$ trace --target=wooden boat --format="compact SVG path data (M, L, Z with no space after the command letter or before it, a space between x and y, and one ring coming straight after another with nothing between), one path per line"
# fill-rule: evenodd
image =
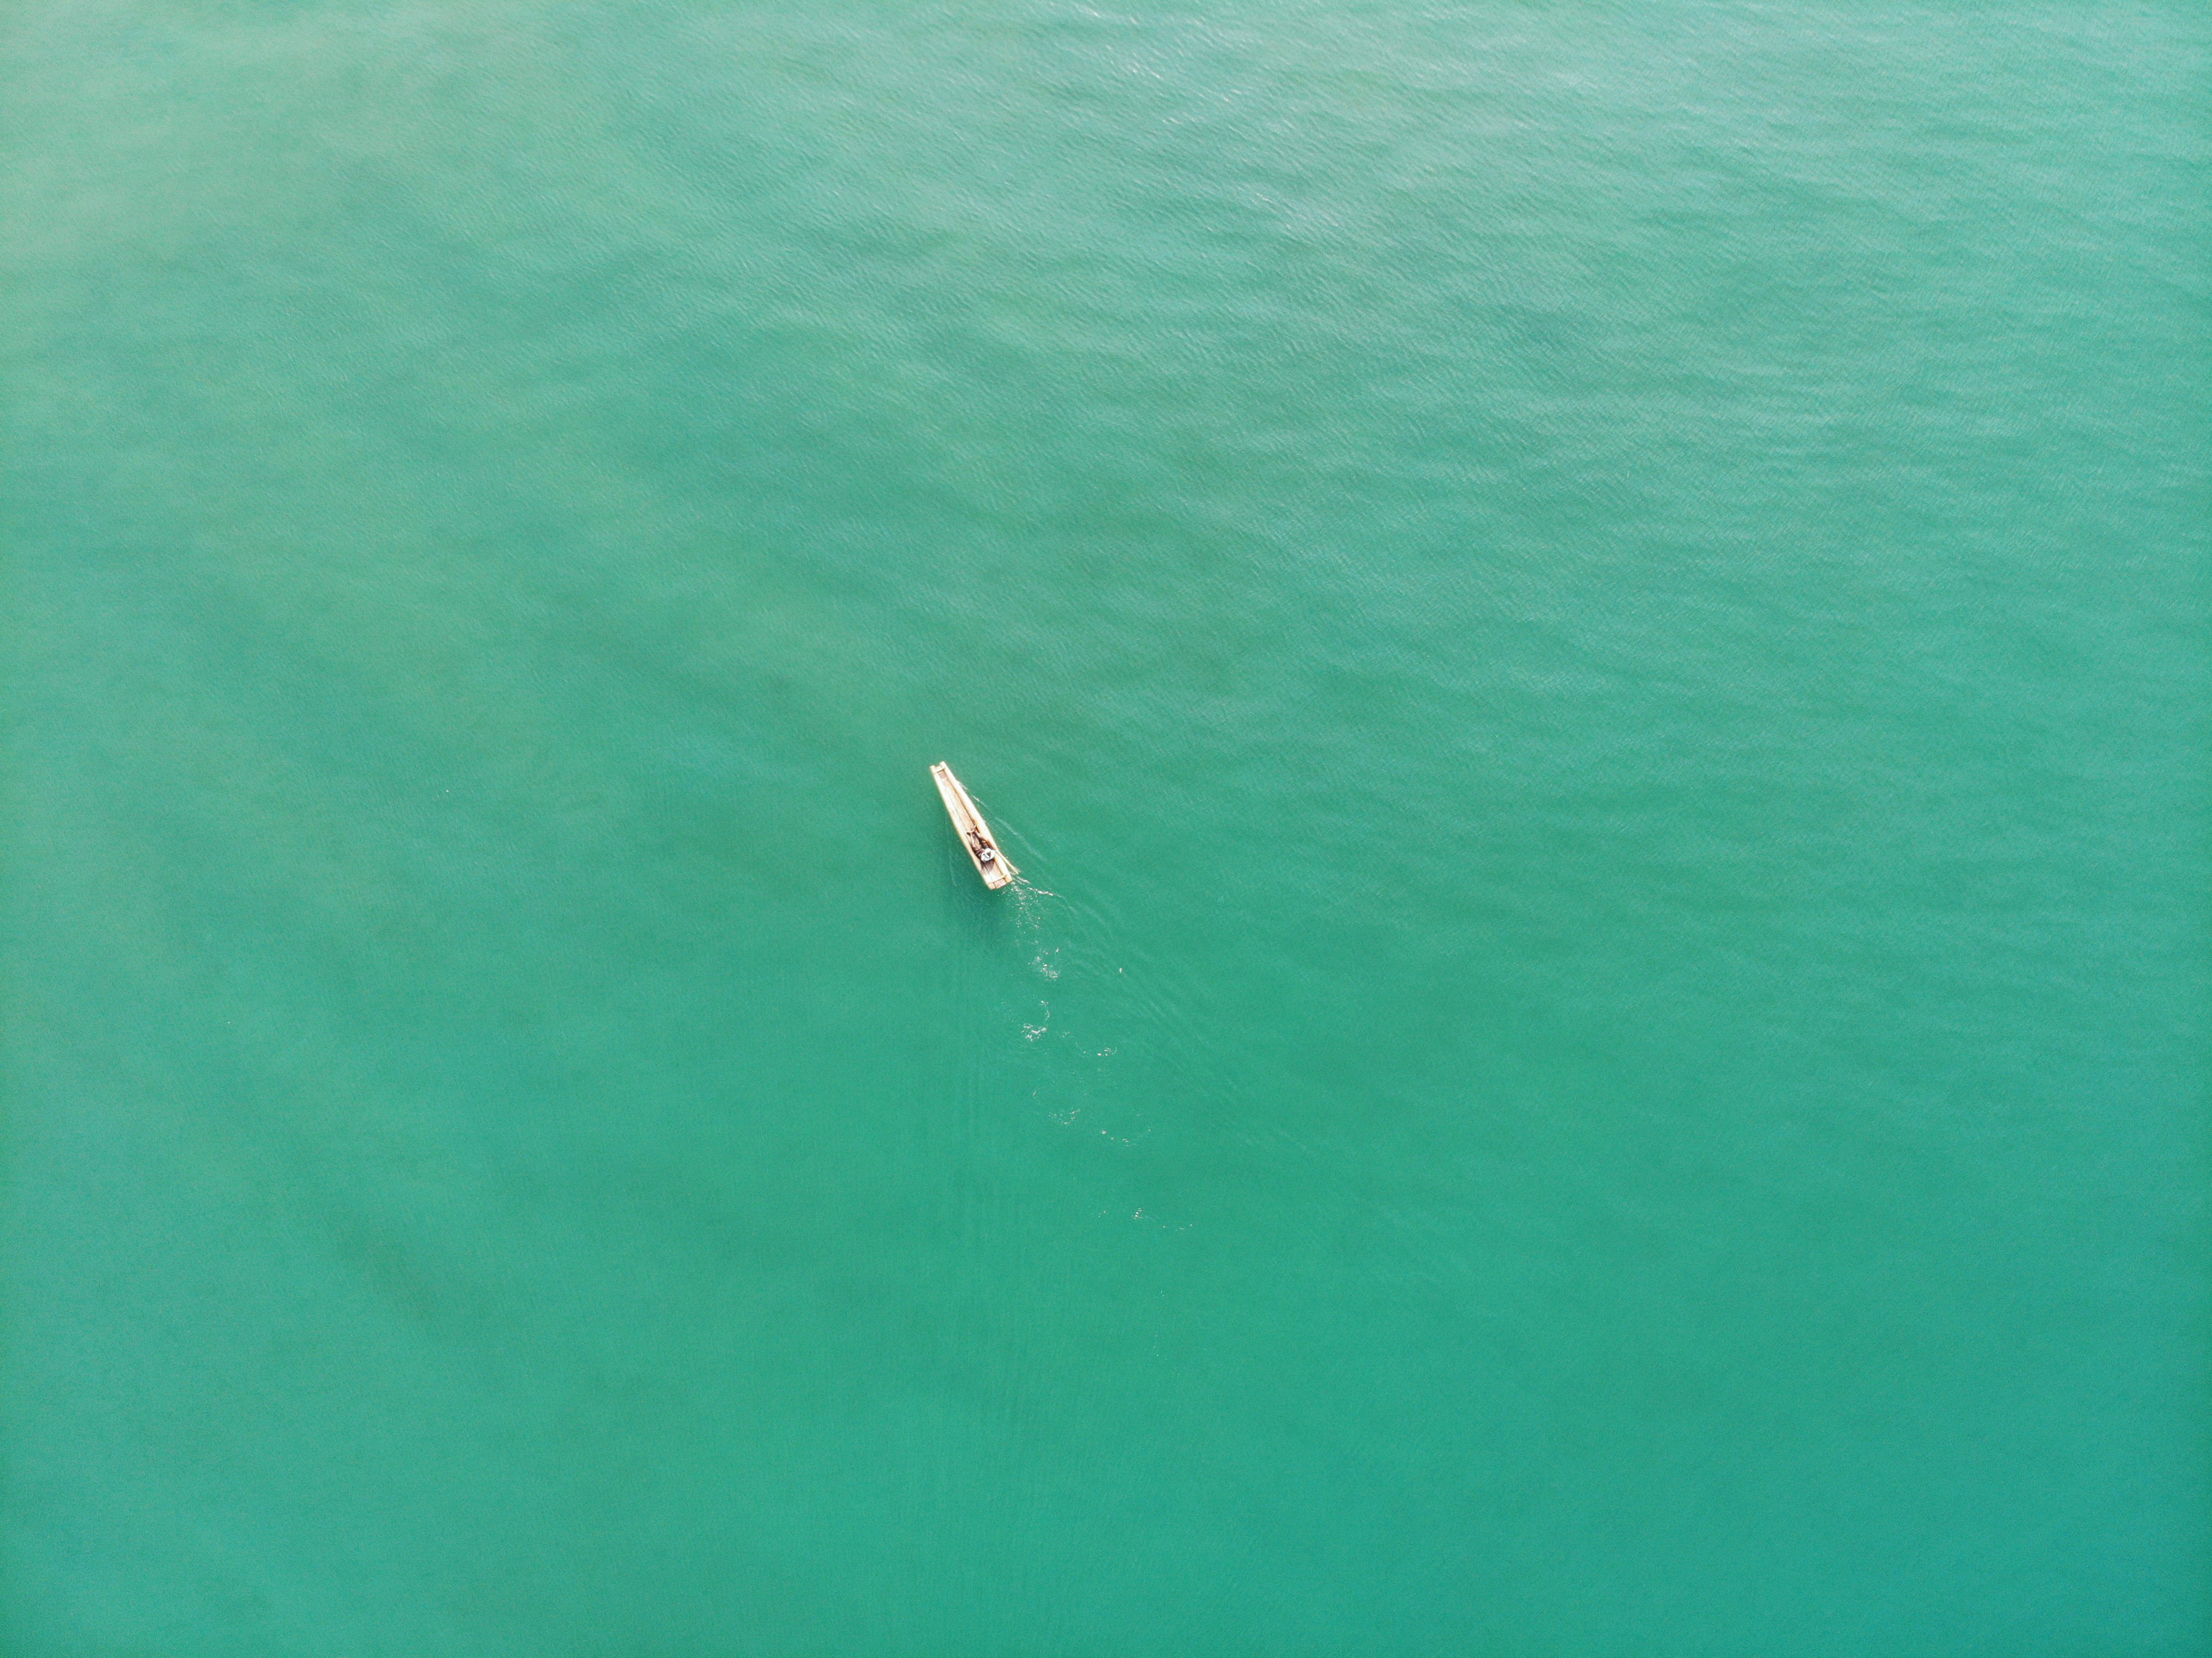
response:
M945 763L939 762L931 767L932 775L955 828L987 887L996 890L1010 885L1019 872L1002 853L972 799Z

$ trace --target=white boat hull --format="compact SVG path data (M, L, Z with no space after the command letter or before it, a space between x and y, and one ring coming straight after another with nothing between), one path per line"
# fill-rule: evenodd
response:
M931 767L932 775L961 841L987 887L997 890L1012 884L1019 871L1006 859L970 797L947 765L940 762Z

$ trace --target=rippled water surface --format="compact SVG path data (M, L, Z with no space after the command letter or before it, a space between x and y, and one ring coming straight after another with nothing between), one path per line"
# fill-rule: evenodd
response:
M1494 1654L1556 1658L2180 1655L2209 1649L2204 1272L2207 104L2212 28L2191 5L1212 3L26 3L8 19L0 119L8 911L0 1637L23 1658ZM1030 884L987 895L952 840L926 770L943 758L975 790Z

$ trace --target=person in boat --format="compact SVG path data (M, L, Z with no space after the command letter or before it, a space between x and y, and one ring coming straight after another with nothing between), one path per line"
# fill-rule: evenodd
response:
M995 850L979 829L972 829L968 833L979 863L988 865L995 860Z

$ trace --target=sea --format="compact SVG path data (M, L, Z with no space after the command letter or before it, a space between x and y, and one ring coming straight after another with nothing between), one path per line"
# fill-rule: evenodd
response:
M37 1658L2168 1658L2212 1653L2212 1230L2207 1212L2212 830L2212 12L2193 3L1933 0L20 0L0 23L0 1652ZM1022 875L1004 894L977 881L929 780L942 760L968 783Z

